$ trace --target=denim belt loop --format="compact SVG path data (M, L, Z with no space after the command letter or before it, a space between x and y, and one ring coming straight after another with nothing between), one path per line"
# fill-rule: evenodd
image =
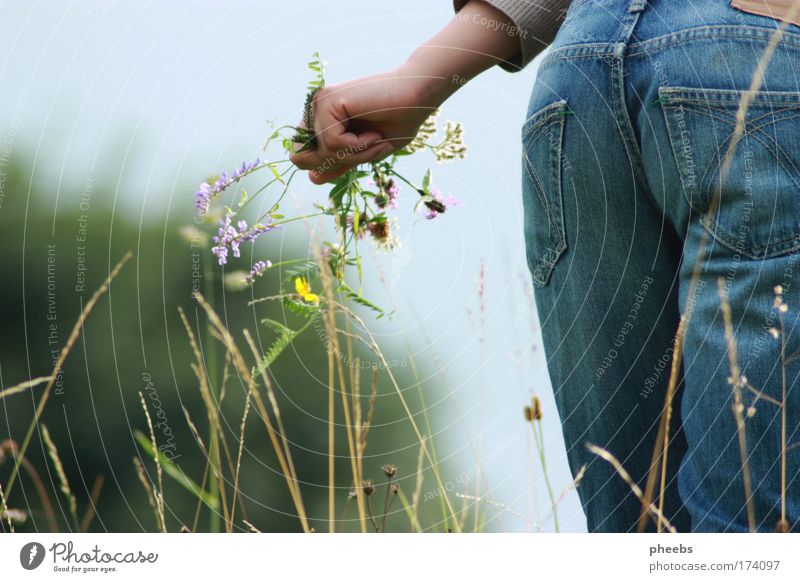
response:
M647 4L647 0L631 0L628 8L628 12L631 13L642 12Z
M632 36L637 23L641 14L647 6L647 0L630 0L629 3L627 13L621 21L621 26L620 35L616 49L619 56L623 53Z

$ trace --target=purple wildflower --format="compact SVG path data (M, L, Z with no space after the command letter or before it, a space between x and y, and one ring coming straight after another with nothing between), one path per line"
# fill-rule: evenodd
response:
M207 182L203 182L199 187L195 194L195 200L197 212L200 217L208 213L210 205L212 193L211 187Z
M400 192L400 188L392 178L386 181L381 180L381 186L373 179L368 179L368 185L378 187L379 190L375 197L375 201L378 207L382 209L388 206L393 210L396 210L398 206L397 200Z
M255 279L263 274L266 270L272 266L272 263L269 261L257 261L252 267L250 272L247 276L248 283L252 283Z
M232 219L233 213L229 210L223 219L219 222L217 235L212 239L216 244L211 248L212 252L218 259L220 265L225 265L228 260L229 252L236 258L240 258L240 245L244 242L254 242L262 234L276 228L275 226L262 224L258 224L248 227L246 220L239 220L235 226L232 225Z
M205 215L208 211L210 204L212 198L227 188L232 184L238 181L261 166L262 162L261 158L257 158L251 162L243 162L242 165L236 168L230 177L224 170L219 178L212 184L207 181L201 184L195 194L195 201L198 215Z
M400 187L393 181L395 180L390 180L387 188L387 192L389 199L388 204L391 209L396 210L398 206L398 198L400 191Z

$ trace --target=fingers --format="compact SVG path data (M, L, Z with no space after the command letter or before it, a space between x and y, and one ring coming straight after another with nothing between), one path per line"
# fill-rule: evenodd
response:
M330 169L341 164L353 165L371 160L375 155L379 155L387 146L391 152L391 145L381 141L381 135L375 132L367 132L357 135L351 133L341 142L325 144L318 135L316 149L303 152L296 151L301 147L301 144L295 144L296 153L290 156L290 160L299 168L307 170ZM341 143L345 141L349 143Z
M316 145L314 150L299 152L303 144L295 144L295 153L289 158L299 168L313 171L319 175L337 171L340 166L352 166L369 161L378 156L391 152L391 145L380 142L382 136L376 131L365 131L359 134L347 130L347 124L350 119L343 102L337 98L335 93L329 96L324 88L317 95L314 101L314 126Z
M381 141L358 154L354 154L346 158L346 161L332 165L322 165L312 169L309 173L309 179L314 183L319 185L336 179L359 164L375 160L379 160L389 155L394 149L393 145L389 142L385 141Z

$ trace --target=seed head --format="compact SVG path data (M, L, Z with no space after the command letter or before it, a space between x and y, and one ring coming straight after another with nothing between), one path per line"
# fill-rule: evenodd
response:
M362 488L364 493L368 496L372 494L375 490L374 482L370 479L369 479L362 481Z
M775 529L775 533L789 533L790 529L790 525L787 519L780 519L776 524Z
M382 467L382 468L387 478L391 478L394 477L397 472L397 466L393 464L387 464Z
M540 400L538 396L533 396L532 400L531 411L531 416L534 421L538 421L542 420L543 413L542 410L542 405Z

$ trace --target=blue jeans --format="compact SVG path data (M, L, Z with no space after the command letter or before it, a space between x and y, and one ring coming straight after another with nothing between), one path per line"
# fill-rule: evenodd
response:
M578 489L591 531L636 531L641 505L613 465L588 450L587 442L611 452L642 490L652 463L656 472L653 502L678 531L768 531L800 525L800 411L798 318L800 302L800 146L800 28L790 25L766 66L743 123L737 124L739 106L779 22L736 10L723 0L575 0L536 80L523 133L526 250L549 369L573 474L587 467ZM668 436L658 436L674 360L676 372ZM668 442L663 481L660 457L653 458L655 442ZM675 340L682 315L686 321L680 347Z

